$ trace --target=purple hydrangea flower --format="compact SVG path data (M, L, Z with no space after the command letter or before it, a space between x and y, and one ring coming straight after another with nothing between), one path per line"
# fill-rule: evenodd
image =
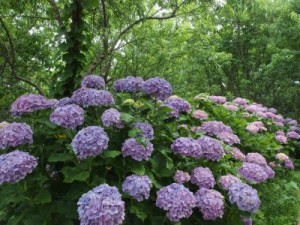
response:
M189 218L192 214L192 210L195 206L195 199L193 194L189 189L185 187L181 184L174 183L172 184L167 186L160 189L157 193L156 206L166 211L167 211L167 216L171 221L176 222L183 218Z
M2 129L8 126L10 123L9 123L5 121L4 121L0 123L0 129Z
M289 131L294 131L298 133L300 133L300 126L290 126Z
M264 168L264 167L254 163L250 163L244 162L242 166L238 171L238 173L246 179L253 182L260 183L265 181L270 177Z
M177 170L173 178L176 183L182 184L187 182L190 181L190 177L189 173L179 170Z
M55 104L55 108L67 105L74 104L73 100L71 98L67 97L60 99L56 105Z
M284 135L277 135L276 134L275 139L282 144L286 144L288 141L287 137Z
M198 188L213 188L215 184L215 180L211 171L209 168L199 167L195 167L197 168L194 168L191 174L191 183L195 184L196 185L200 187Z
M244 225L252 225L253 222L251 217L241 217L241 220Z
M238 148L234 147L229 151L228 152L231 156L233 158L237 160L243 161L245 160L245 156Z
M218 136L216 135L223 133L221 132L233 133L232 129L228 126L227 126L221 122L217 121L207 121L209 122L204 122L201 127L202 131L203 131L213 136L213 135Z
M195 110L194 112L193 110L192 116L196 119L202 120L206 120L208 117L207 113L205 111L201 110Z
M275 157L276 157L276 159L280 160L278 161L283 161L284 162L288 160L289 160L289 156L284 153L277 153Z
M182 137L178 138L172 143L171 148L174 152L174 153L185 156L191 156L195 158L199 158L202 156L202 152L199 144L198 141L192 138L185 137Z
M19 150L15 150L15 151L0 156L0 184L6 183L15 183L25 178L27 174L29 174L36 168L37 164L37 158L33 157L29 153L20 151Z
M248 101L247 100L247 99L242 98L238 97L234 99L233 102L234 103L240 106L246 106Z
M139 129L142 131L142 134L145 138L149 140L153 140L154 138L154 131L151 125L152 124L146 123L138 122L133 125L134 128Z
M270 179L274 178L275 174L275 171L268 165L264 166L263 165L264 170L267 174L268 175L268 179Z
M250 132L251 133L255 134L260 131L264 131L268 130L264 127L264 125L261 121L257 121L255 122L249 123L246 128L246 130Z
M229 102L223 104L224 108L225 108L231 111L238 111L239 109L235 104L231 103L227 103Z
M300 139L300 134L296 133L298 132L292 131L288 131L290 132L287 132L286 136L289 138L294 139Z
M267 162L264 156L263 156L259 153L248 153L245 158L245 162L258 164L259 165L263 166L267 165Z
M33 133L31 127L25 123L17 123L15 122L8 125L4 128L0 129L0 149L4 149L8 147L14 147L25 144L29 144L33 143Z
M225 153L221 144L216 140L210 137L205 136L201 136L197 141L200 147L201 151L203 157L209 160L216 161L220 160L225 154Z
M152 153L154 149L152 143L150 143L146 138L145 143L146 146L142 145L144 144L139 144L136 140L135 138L126 139L122 146L122 151L123 157L129 156L135 160L140 161L144 160L148 160Z
M128 92L133 93L138 92L142 90L142 88L144 81L141 77L137 77L129 76L128 77L121 79L115 81L113 85L114 90L118 92Z
M103 78L99 76L95 75L88 75L86 76L85 76L81 82L81 86L87 88L103 89L105 86L105 82Z
M295 126L299 125L298 124L297 121L291 118L286 118L285 121L288 125Z
M21 96L12 103L10 111L13 116L16 117L23 115L23 114L33 112L39 110L46 109L52 107L53 107L57 104L57 100L53 99L48 99L45 97L41 95L31 94L27 94L29 95L23 95Z
M124 126L124 125L121 120L121 113L117 110L113 108L111 108L106 110L105 110L102 115L101 118L102 123L104 127L115 126L118 128L123 128Z
M104 90L100 90L89 88L80 88L74 92L71 98L73 102L84 107L93 106L101 106L99 105L108 106L114 104L114 99L110 92Z
M162 100L163 100L171 96L173 89L172 91L172 86L165 80L161 78L157 77L153 78L151 78L147 80L143 83L143 85L142 89L145 94L152 95L156 98Z
M274 108L269 108L268 111L275 114L277 113L277 110Z
M209 99L213 102L217 104L222 104L226 103L226 97L222 96L209 96Z
M232 204L236 203L239 209L243 211L252 212L256 212L260 206L260 200L257 191L250 186L246 184L238 182L231 185L230 186L228 190L229 200Z
M122 190L127 193L139 202L149 198L150 194L151 186L152 188L152 183L148 176L130 175L129 177L128 175L122 185Z
M90 156L95 156L103 152L108 147L108 143L109 139L106 132L101 127L95 126L90 126L85 128L84 128L78 132L71 143L73 150L77 156L78 159L84 159Z
M123 200L122 202L121 196L116 187L112 187L106 184L103 184L93 189L82 195L77 204L78 206L78 210L80 222L81 225L101 224L102 225L117 225L122 224L125 217L125 204Z
M50 121L64 128L67 128L74 129L78 126L82 125L84 121L84 111L80 106L73 104L69 104L71 105L67 105L59 107L58 107L51 113L50 117Z
M169 106L174 110L176 110L176 111L175 115L178 111L178 113L185 113L190 112L191 108L191 104L185 100L181 98L177 97L172 97L174 98L169 98L165 100L164 105Z
M294 167L293 161L289 159L290 160L286 160L285 163L285 168L290 169L294 169L295 165Z
M201 189L197 191L195 195L196 205L199 209L203 216L204 220L214 220L218 218L222 218L222 217L224 213L224 198L222 194L217 191L211 189L201 188Z
M240 144L240 140L238 136L232 133L226 132L222 132L218 134L217 137L225 143L229 145Z
M223 189L228 190L229 187L233 184L239 182L243 182L240 179L230 174L222 176L221 176L219 180L219 182Z

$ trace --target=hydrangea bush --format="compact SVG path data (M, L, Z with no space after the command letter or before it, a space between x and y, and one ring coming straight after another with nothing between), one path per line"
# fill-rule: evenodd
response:
M112 87L104 83L103 79L93 74L82 79L81 87L70 96L60 99L48 99L42 96L32 94L21 96L11 106L12 117L0 127L0 164L0 221L6 224L73 224L90 225L145 224L149 225L174 224L186 225L195 224L226 224L235 225L250 224L264 215L263 206L273 200L260 194L288 177L296 167L295 152L299 151L300 130L296 121L284 118L275 110L242 98L229 100L223 96L212 96L201 94L192 99L184 99L173 95L172 86L165 80L157 77L146 80L132 76L115 81ZM298 185L290 182L283 187L294 187L293 191L299 191ZM285 197L285 188L280 194Z

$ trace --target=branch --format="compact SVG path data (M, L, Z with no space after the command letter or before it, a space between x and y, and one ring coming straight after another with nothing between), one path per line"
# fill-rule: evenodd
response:
M1 16L0 17L0 22L2 25L6 34L6 36L9 42L10 52L11 56L11 60L8 60L8 62L11 68L11 73L13 77L14 78L18 80L22 81L34 87L39 93L39 94L43 95L43 92L38 85L35 84L31 81L21 77L17 75L16 71L15 70L15 50L14 46L10 33L3 20Z
M56 19L58 23L61 28L65 27L60 15L59 9L54 0L48 0L48 1L50 4L53 10L55 15L55 19Z

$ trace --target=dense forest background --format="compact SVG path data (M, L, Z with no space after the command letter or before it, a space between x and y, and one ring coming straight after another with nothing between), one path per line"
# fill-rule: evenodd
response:
M299 119L300 103L300 0L230 0L226 1L174 0L98 0L27 0L23 1L13 0L6 1L2 0L0 6L0 116L4 117L12 101L22 94L31 92L43 94L49 97L60 97L69 95L77 88L82 77L87 74L100 74L108 82L129 75L140 76L144 78L156 76L165 77L173 86L177 94L186 97L203 92L218 95L245 97L276 108L284 115Z

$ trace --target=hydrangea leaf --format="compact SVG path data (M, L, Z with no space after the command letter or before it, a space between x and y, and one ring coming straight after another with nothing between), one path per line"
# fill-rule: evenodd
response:
M89 176L89 172L85 171L83 171L79 168L75 167L76 168L70 167L64 167L62 170L63 175L64 173L64 182L67 183L72 183L72 182L77 180L78 181L85 181Z

